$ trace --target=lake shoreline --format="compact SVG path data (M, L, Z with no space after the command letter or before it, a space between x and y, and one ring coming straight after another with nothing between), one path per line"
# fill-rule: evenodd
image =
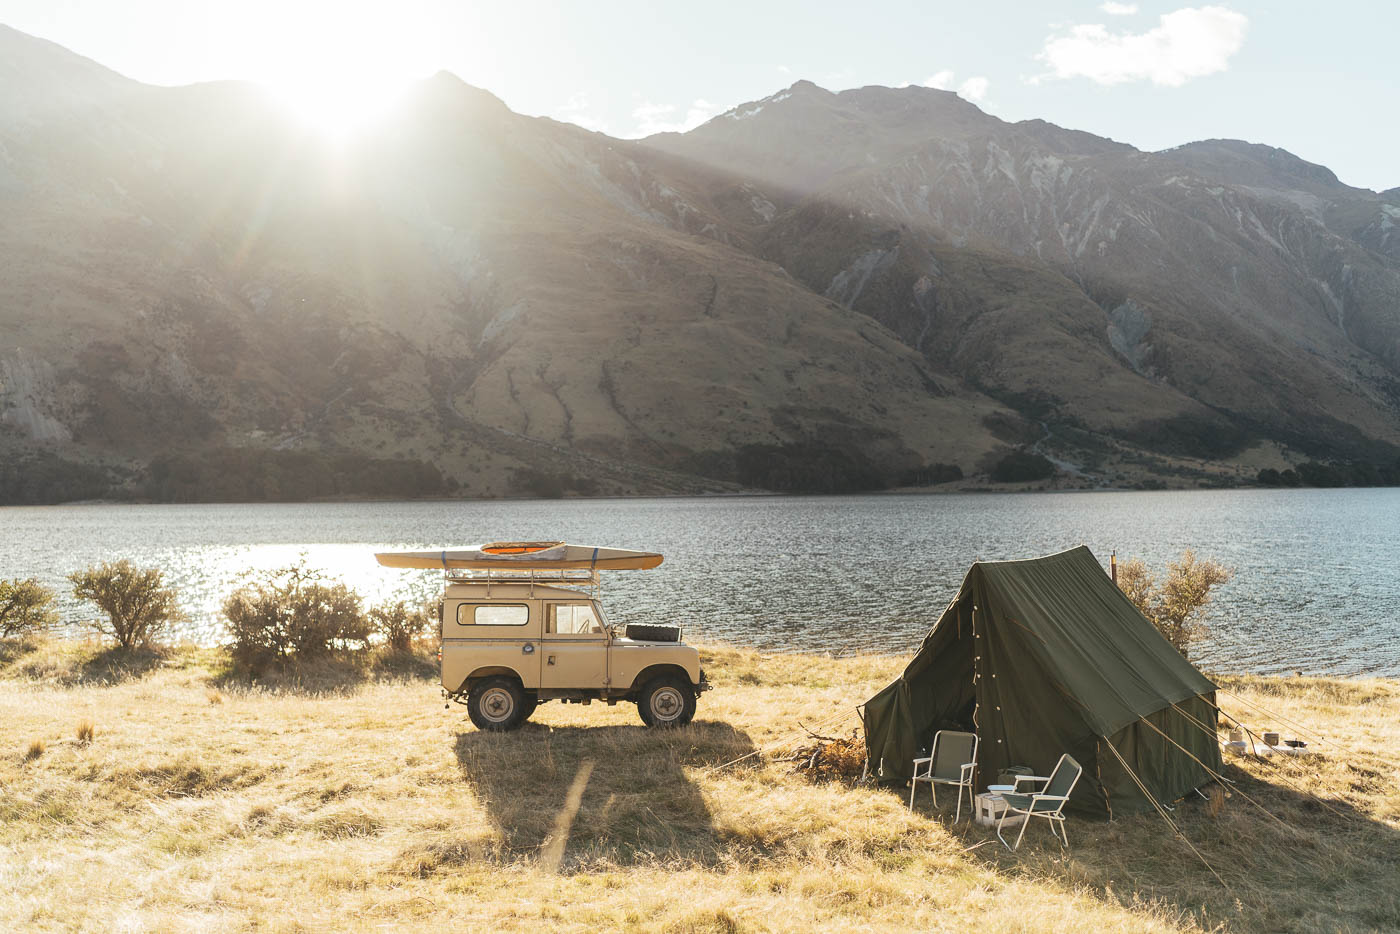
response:
M494 540L559 540L643 549L666 555L659 569L605 575L603 604L615 622L680 623L694 638L753 646L764 651L911 654L976 561L1017 560L1088 544L1107 571L1109 556L1140 557L1159 575L1187 549L1235 570L1235 578L1220 588L1209 610L1210 640L1200 648L1200 664L1210 669L1356 676L1400 674L1400 544L1389 526L1400 511L1400 489L1101 492L1094 496L1012 493L889 493L855 496L766 495L545 500L240 504L81 505L0 509L0 579L36 577L58 595L60 618L74 622L92 618L96 609L74 600L68 573L118 558L161 569L189 618L172 636L209 644L222 638L221 604L243 581L301 561L334 580L347 581L370 604L431 595L441 584L434 574L380 568L373 552L453 547Z

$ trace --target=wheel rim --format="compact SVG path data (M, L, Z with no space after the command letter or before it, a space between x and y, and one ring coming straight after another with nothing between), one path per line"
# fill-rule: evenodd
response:
M652 693L649 703L650 710L655 718L660 721L671 721L679 718L684 708L684 699L678 689L670 686L665 686Z
M507 690L503 688L490 688L483 694L479 705L482 716L492 723L500 723L508 721L515 711L515 701L513 695Z

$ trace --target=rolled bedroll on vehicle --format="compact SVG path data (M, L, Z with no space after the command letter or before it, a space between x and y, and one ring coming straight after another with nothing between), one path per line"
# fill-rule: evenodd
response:
M387 567L421 569L469 569L482 570L501 569L530 570L634 570L655 568L664 561L662 554L622 549L569 544L562 542L497 542L457 549L375 553L379 564Z

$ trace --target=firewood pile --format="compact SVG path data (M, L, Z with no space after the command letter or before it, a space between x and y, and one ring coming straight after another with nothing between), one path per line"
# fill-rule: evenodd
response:
M791 759L795 764L793 770L816 782L837 781L854 783L860 779L865 771L866 751L863 738L857 728L849 738L814 736L815 744L796 749Z

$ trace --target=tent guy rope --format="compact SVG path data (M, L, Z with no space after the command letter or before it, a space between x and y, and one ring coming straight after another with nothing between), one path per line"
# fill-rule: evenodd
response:
M1225 889L1233 896L1234 892L1201 852L1180 829L1151 794L1141 780L1129 766L1111 742L1104 742L1100 744L1106 746L1163 819L1174 832L1191 850Z

